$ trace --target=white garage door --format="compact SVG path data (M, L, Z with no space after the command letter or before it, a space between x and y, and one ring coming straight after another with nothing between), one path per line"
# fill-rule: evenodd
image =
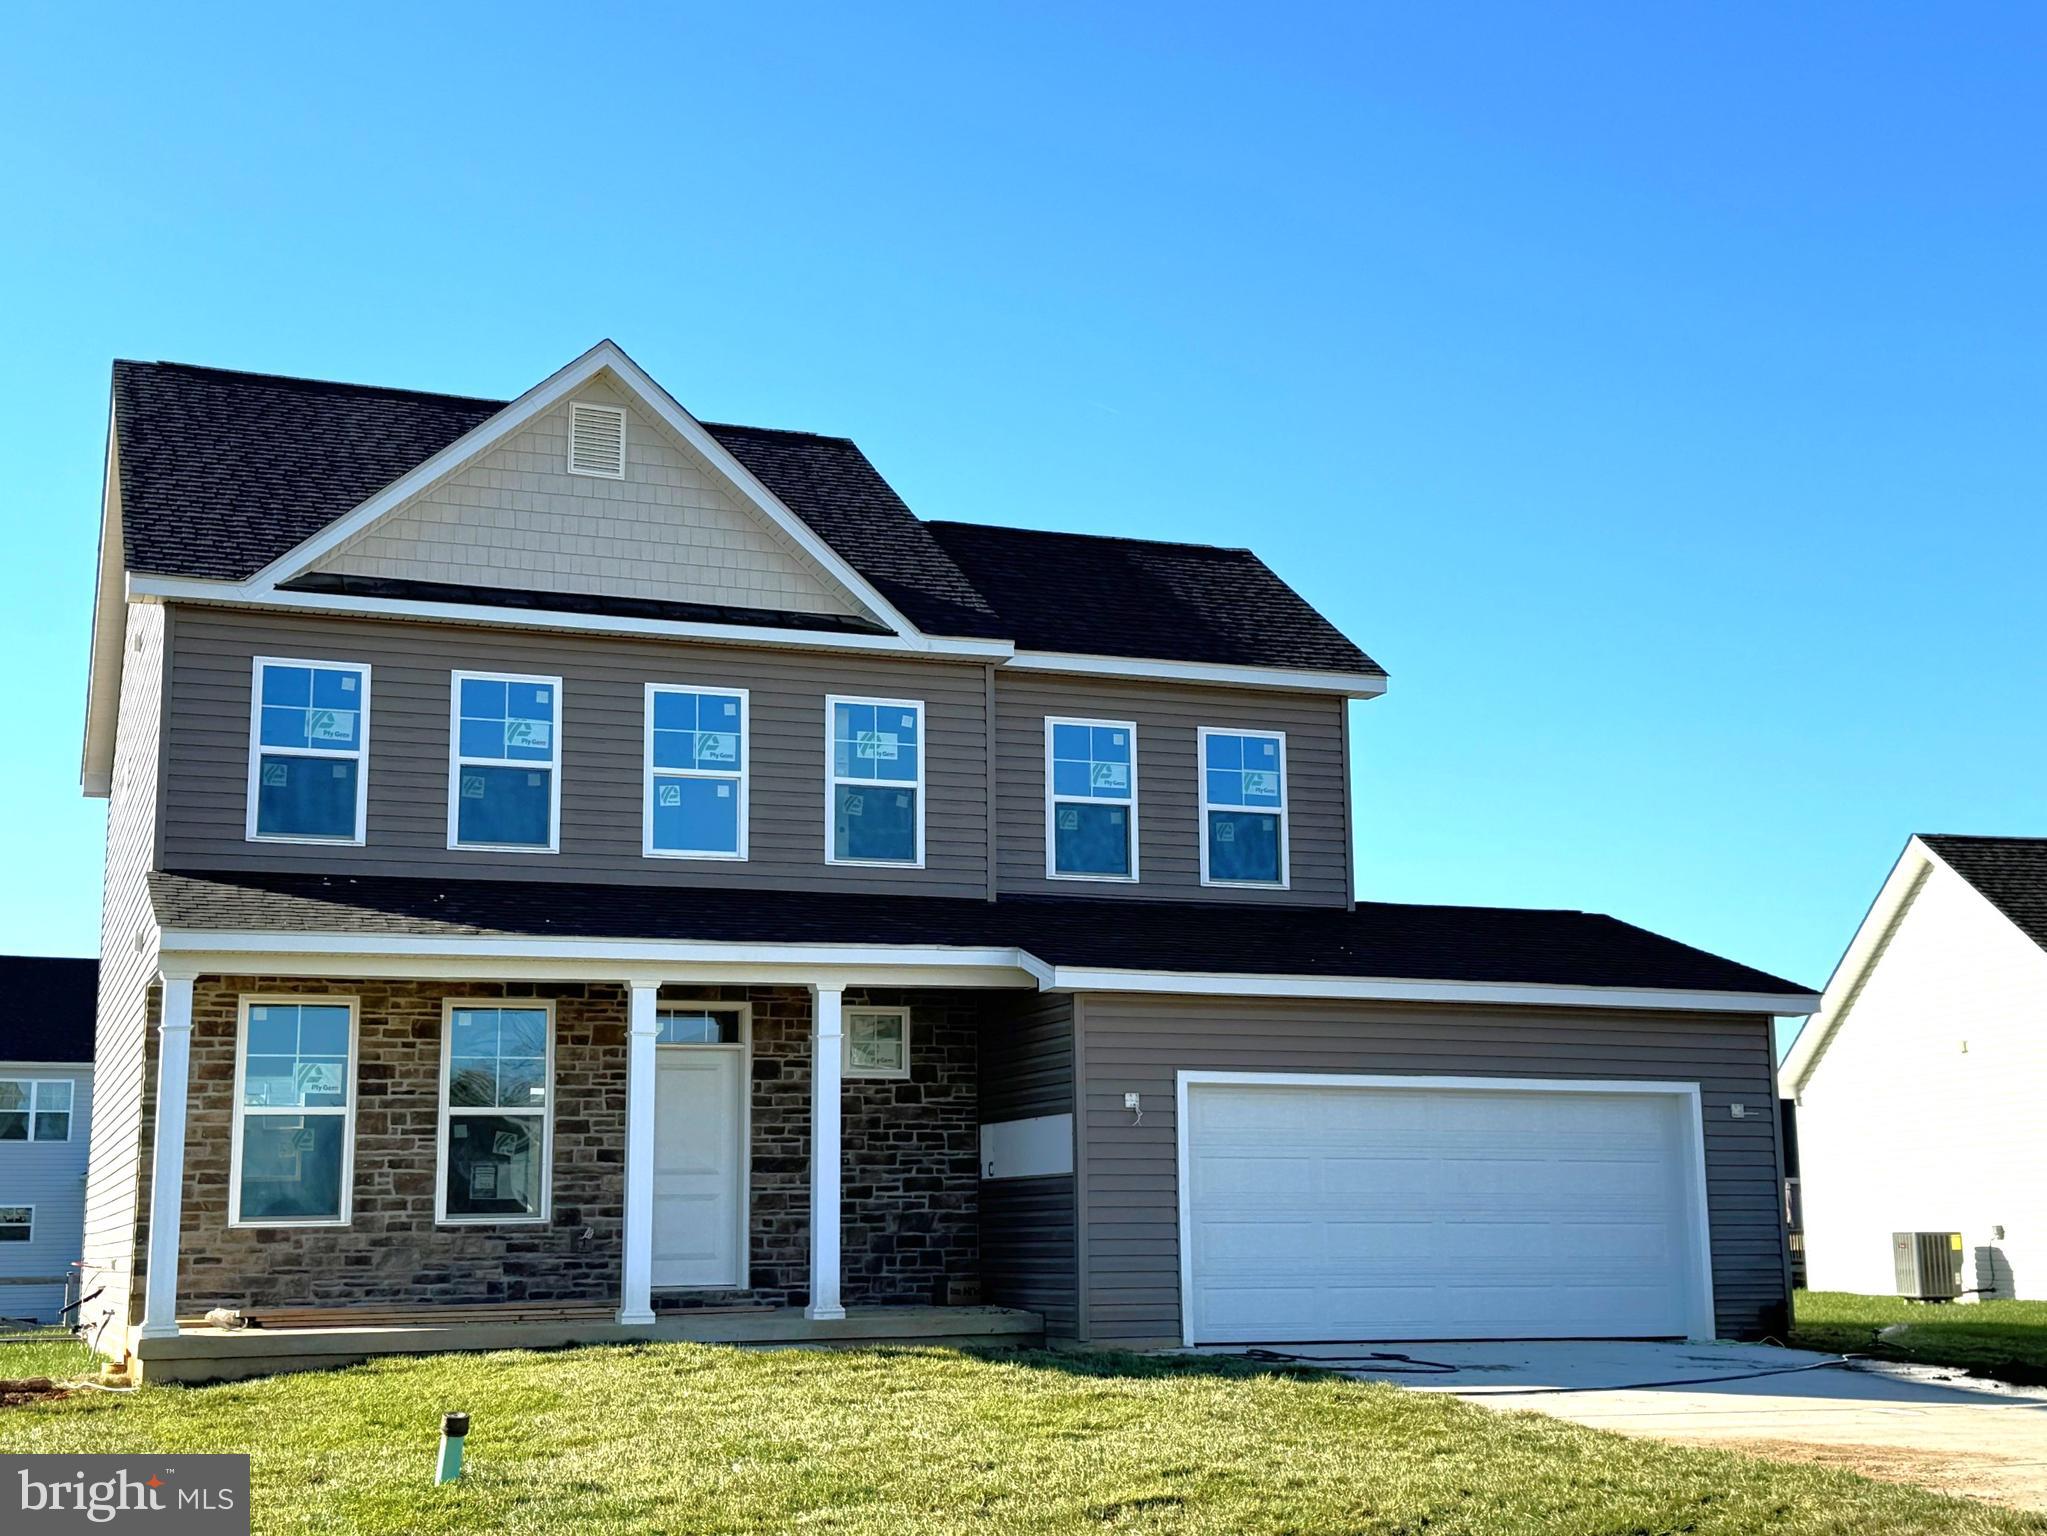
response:
M1201 1083L1189 1075L1185 1128L1188 1335L1191 1342L1678 1336L1703 1332L1693 1120L1689 1098L1677 1094L1457 1086Z

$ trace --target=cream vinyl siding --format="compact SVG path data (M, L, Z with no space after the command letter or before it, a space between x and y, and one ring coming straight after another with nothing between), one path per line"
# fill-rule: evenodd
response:
M1965 1247L1964 1287L2027 1299L2047 1298L2047 1073L2047 955L1961 877L1935 858L1865 977L1861 990L1811 1070L1797 1104L1807 1263L1812 1287L1882 1294L1895 1292L1889 1234L1905 1230L1961 1231Z
M666 885L820 889L986 897L987 887L985 674L979 665L461 627L394 620L288 616L183 607L178 609L167 774L166 868L257 869L550 880L628 879ZM374 738L366 846L309 848L247 842L244 834L250 661L253 654L336 655L375 667ZM559 853L549 856L446 848L450 675L456 669L562 678ZM749 858L744 862L702 864L643 856L646 686L651 682L749 691ZM829 694L922 698L925 704L925 868L824 863L824 698Z
M874 616L697 453L601 379L348 540L314 566L319 571L472 585L690 602L836 615ZM572 473L568 469L571 406L580 400L625 410L625 473L620 479Z
M156 959L145 877L158 848L160 751L165 650L174 621L164 605L130 603L106 837L99 990L95 1042L96 1074L83 1214L83 1293L103 1291L80 1315L87 1325L112 1317L109 1342L118 1341L140 1296L133 1275L138 1236L147 1042ZM246 779L247 740L238 760L221 764L223 775Z
M1079 1232L1083 1338L1099 1343L1177 1344L1181 1338L1175 1075L1182 1070L1697 1082L1701 1090L1717 1325L1724 1335L1753 1335L1781 1327L1789 1284L1780 1218L1771 1021L1762 1016L1299 1002L1087 994L1077 1000ZM1141 1094L1141 1122L1123 1104L1129 1091Z
M999 888L1005 894L1049 894L1126 899L1212 900L1261 904L1345 905L1352 899L1344 732L1346 701L1331 696L996 670L996 821ZM1046 877L1046 717L1127 721L1136 724L1141 806L1138 818L1140 880L1133 882L1099 881L1083 884ZM1291 888L1201 885L1202 824L1196 737L1199 727L1285 732Z

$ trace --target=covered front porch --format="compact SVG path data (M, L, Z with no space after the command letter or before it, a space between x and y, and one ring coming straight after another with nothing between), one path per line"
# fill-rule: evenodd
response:
M107 1318L101 1345L157 1379L214 1379L395 1353L665 1338L771 1343L932 1339L1037 1342L1044 1326L1032 1312L984 1305L979 1235L980 1042L1029 980L1003 964L770 962L618 967L580 956L442 955L435 958L275 951L165 958L153 1052L134 1292L126 1318ZM303 1056L285 1064L269 1054L288 1025ZM220 1327L205 1320L220 1308L257 1325Z

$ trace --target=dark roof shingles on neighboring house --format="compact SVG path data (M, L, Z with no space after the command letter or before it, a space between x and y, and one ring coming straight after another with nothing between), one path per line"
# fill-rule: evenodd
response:
M2047 950L2047 838L2038 838L1921 834L1920 839L2037 945Z
M87 958L0 956L0 1051L0 1062L42 1062L87 1063L93 1062L99 961Z
M159 924L174 930L520 936L714 942L1017 947L1052 965L1208 974L1291 975L1773 994L1803 993L1798 985L1613 919L1583 912L1365 903L1350 909L1260 909L1212 904L1012 896L991 904L936 897L727 890L714 902L679 902L671 889L630 885L160 872L149 877Z
M1383 677L1383 670L1248 551L919 520L849 438L704 422L703 426L746 469L919 629L936 635L1013 640L1026 649L1209 663L1309 668ZM113 368L126 560L133 571L214 579L245 580L504 408L505 402L260 375L177 364L118 361Z

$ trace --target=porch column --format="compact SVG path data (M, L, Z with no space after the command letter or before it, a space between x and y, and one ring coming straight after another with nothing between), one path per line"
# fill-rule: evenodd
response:
M616 1321L622 1324L651 1324L655 1319L651 1303L651 1266L654 1212L654 1168L657 1055L657 986L635 982L629 988L628 1069L621 1302Z
M177 1337L176 1309L194 983L193 975L163 975L149 1211L148 1244L143 1318L139 1337L145 1339Z
M819 986L813 989L814 1012L810 1228L810 1298L805 1315L814 1320L839 1320L846 1315L841 1302L842 1083L843 1079L842 988Z

